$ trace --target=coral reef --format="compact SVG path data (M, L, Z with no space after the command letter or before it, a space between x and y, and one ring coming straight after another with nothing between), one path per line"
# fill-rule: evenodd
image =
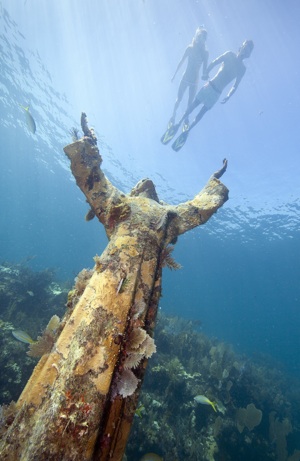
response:
M1 369L0 390L0 404L7 404L11 401L17 399L36 364L36 360L30 357L25 353L29 346L14 339L11 331L18 329L26 331L35 339L44 330L51 316L56 319L64 313L68 290L68 285L58 283L54 278L54 272L50 270L35 272L23 264L13 264L3 261L0 265L0 365ZM40 348L40 353L28 353L32 356L41 356L44 350L50 347L50 342L53 346L53 335L49 334L46 342L47 327L45 331L46 335L41 336L45 348L41 351L42 344L35 343L30 346L33 350ZM58 326L55 322L48 328L54 330Z
M157 350L150 362L127 448L127 459L138 461L145 452L155 452L166 461L180 460L229 461L300 461L300 383L291 381L279 368L268 362L266 357L252 359L237 355L230 345L209 338L199 331L199 321L184 320L178 317L159 315L154 341L145 330L142 318L145 306L143 300L135 302L132 309L131 327L123 347L123 358L116 381L115 394L125 397L134 391L139 382L133 370L141 360L150 356ZM67 317L72 313L74 305L84 291L93 271L85 269L76 277L74 287L69 293L49 276L49 272L34 273L25 267L4 263L0 267L1 304L0 333L1 352L0 357L1 372L0 391L0 435L3 427L13 421L15 410L14 403L8 404L11 400L16 400L37 361L26 354L27 345L15 340L10 332L16 328L25 329L35 338L43 331L38 341L29 346L29 350L39 349L35 355L41 355L51 347L61 327L57 313L62 314L68 299ZM94 410L84 393L78 396L68 392L65 396L65 403L59 419L59 426L62 432L73 437L86 437L87 423ZM209 406L197 404L193 398L197 395L204 395L216 403L217 413ZM10 306L16 302L15 313L12 318ZM125 338L116 336L115 341L120 344ZM31 291L34 295L25 296L27 291ZM35 298L39 299L39 303L35 304ZM53 375L57 373L53 365ZM89 367L89 363L81 366ZM46 305L47 309L39 308Z
M241 356L234 352L231 346L207 337L197 330L197 322L183 320L177 317L166 317L160 313L155 334L157 352L150 362L139 402L141 410L135 419L126 451L127 459L138 461L144 452L154 452L160 454L165 461L182 460L189 461L295 461L300 459L300 382L294 381L291 387L291 378L283 374L278 367L269 366L265 356L262 365L260 361ZM193 399L197 395L204 395L216 403L217 413L208 405L200 405Z
M236 413L237 427L240 433L242 433L245 427L250 431L251 431L257 426L261 423L262 417L262 411L256 408L254 404L253 403L249 404L248 404L246 408L239 408Z

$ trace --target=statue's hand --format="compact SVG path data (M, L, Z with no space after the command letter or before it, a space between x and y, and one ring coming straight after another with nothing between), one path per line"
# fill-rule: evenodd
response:
M213 174L213 177L217 179L219 179L225 172L226 171L228 162L226 158L224 159L223 160L223 167L219 170Z

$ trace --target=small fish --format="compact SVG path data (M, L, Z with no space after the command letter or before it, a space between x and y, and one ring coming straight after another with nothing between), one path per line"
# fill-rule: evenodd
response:
M28 127L29 131L35 134L36 130L36 124L30 112L29 111L29 106L25 107L21 105L19 106L25 111L27 127Z
M33 292L28 290L26 293L30 296L33 297L34 295L34 293Z
M145 408L143 404L140 404L138 408L137 408L135 412L135 416L140 417L138 418L142 418L142 413L144 412Z
M29 334L24 331L20 330L14 330L13 329L12 334L16 339L20 341L29 344L33 344L37 342L35 341L31 338Z
M208 405L212 406L213 409L216 413L217 411L217 406L215 402L213 402L206 397L207 396L202 395L198 395L194 397L194 400L198 403L206 405Z

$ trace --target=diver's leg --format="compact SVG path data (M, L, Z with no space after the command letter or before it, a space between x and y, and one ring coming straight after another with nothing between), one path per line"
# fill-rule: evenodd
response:
M201 120L205 113L209 110L206 106L202 106L201 110L200 111L191 124L189 128L190 131L200 120Z
M187 83L183 78L180 83L178 91L177 98L175 102L174 108L172 116L170 120L170 123L175 123L175 119L177 110L180 103L187 88Z
M186 141L191 130L201 119L208 109L204 105L190 126L188 124L184 124L182 132L172 145L172 149L177 152L178 151L182 148ZM196 100L195 100L185 113L184 118L192 111L194 107L196 107L200 103ZM180 125L174 125L177 127ZM218 174L218 171L217 173L214 174Z
M189 108L193 102L195 98L197 91L197 85L195 84L191 84L189 87L189 95L187 108ZM187 115L184 120L184 124L187 125L189 125L189 120L188 115Z
M183 115L181 119L178 123L180 125L183 121L187 119L189 115L200 103L201 102L197 99L194 99L194 100L190 106L188 107L186 111Z

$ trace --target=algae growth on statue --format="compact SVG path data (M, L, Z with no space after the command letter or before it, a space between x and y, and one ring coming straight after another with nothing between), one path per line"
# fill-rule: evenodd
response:
M89 217L95 216L103 225L109 240L106 248L100 257L95 257L95 266L88 277L80 295L75 289L69 294L68 309L59 329L57 338L50 352L42 356L17 403L13 421L2 438L0 449L2 459L79 460L121 461L135 412L148 359L155 350L153 335L161 288L162 268L166 265L176 266L170 255L178 236L197 226L205 223L228 199L228 190L219 180L227 166L227 160L223 161L223 167L212 175L205 186L192 200L176 205L161 204L151 179L143 180L128 194L119 191L106 177L101 169L102 160L94 131L88 127L86 115L82 113L81 122L84 137L63 148L71 164L71 170L92 211Z

